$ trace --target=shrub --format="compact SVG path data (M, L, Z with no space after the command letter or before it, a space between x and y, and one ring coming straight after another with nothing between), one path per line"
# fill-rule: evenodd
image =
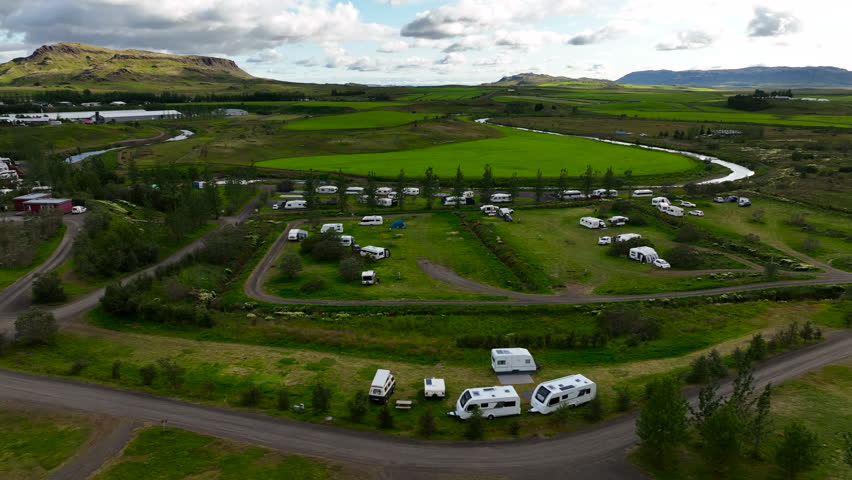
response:
M676 231L675 238L676 242L687 243L693 243L698 241L701 239L702 235L700 231L694 227L690 225L684 225Z
M589 421L595 422L601 420L604 416L604 410L602 402L599 395L595 395L597 396L588 403L588 408L585 414L585 418Z
M727 370L718 351L714 349L709 355L702 355L696 358L691 362L690 369L685 379L690 383L702 383L724 377L727 373Z
M73 362L68 371L68 375L75 376L80 374L88 365L84 360L78 359Z
M310 254L318 243L322 241L322 236L316 235L310 235L300 242L300 252L304 254Z
M329 230L322 235L317 243L313 247L310 252L313 258L319 261L327 261L338 260L343 257L344 249L340 242L340 237L336 232Z
M150 386L153 382L157 375L157 369L155 365L150 364L140 368L140 375L143 385Z
M521 423L517 420L516 419L511 421L508 427L508 432L509 430L510 435L517 437L520 433L521 429Z
M308 280L301 286L300 290L305 293L315 293L322 290L326 288L326 284L325 280L319 277L313 277Z
M673 267L682 268L694 268L700 266L702 263L702 254L696 249L687 245L678 245L664 253L665 257Z
M9 341L6 336L3 332L0 332L0 356L4 355L9 345Z
M804 241L801 248L804 252L808 253L812 253L816 251L820 248L820 243L818 239L814 237L807 237Z
M816 434L799 422L795 422L785 427L781 441L776 449L775 456L776 465L782 469L788 478L794 478L800 473L812 469L822 461L820 442Z
M464 435L469 439L474 440L481 439L484 434L485 426L484 424L485 420L480 409L477 408L473 410L471 417L466 420L465 430Z
M748 243L753 244L757 244L761 242L760 236L757 235L752 233L748 233L750 234L745 235L744 240Z
M15 324L16 334L16 339L19 343L26 344L51 344L58 329L53 313L34 308L25 312L18 314Z
M390 410L387 405L383 405L379 412L379 428L384 429L390 429L394 427L394 421L393 416Z
M330 407L330 400L331 394L329 389L322 384L316 383L312 389L312 409L317 413L324 413L328 411Z
M436 419L432 412L430 408L427 408L422 415L418 418L418 430L421 435L428 438L437 432L437 424Z
M566 403L562 403L550 414L552 423L557 426L562 426L568 422L572 416L573 412L571 407Z
M616 407L617 411L622 412L628 411L632 406L632 401L631 394L629 388L625 387L621 387L616 389Z
M55 271L37 276L33 283L32 287L33 303L51 303L62 302L66 300L67 296L63 288L58 274Z
M183 382L183 377L186 371L185 367L180 367L173 359L164 358L157 361L157 362L171 387L175 389L179 388Z
M296 254L288 254L283 256L279 264L280 273L282 278L286 280L292 280L296 278L303 269L301 258Z
M162 289L165 297L172 302L176 302L184 300L188 298L191 291L190 287L182 283L176 278L172 277L164 281Z
M758 333L753 336L751 340L747 351L748 355L752 360L757 361L763 360L766 356L767 352L767 344L763 337L761 333Z
M111 368L111 378L116 380L121 378L121 365L122 365L121 361L114 361Z
M639 309L622 306L617 306L604 309L597 317L598 330L611 337L618 337L626 335L634 335L638 340L645 341L657 338L660 332L660 326L657 321L651 318L643 317Z
M364 416L367 412L369 399L366 393L359 390L347 404L349 411L350 420L356 423L360 423Z
M633 214L630 218L630 224L634 226L645 226L649 223L648 222L647 218L643 215Z
M761 224L765 223L765 210L761 209L757 209L752 212L751 220L753 223L757 223Z
M339 272L342 278L346 281L356 281L360 280L363 269L363 263L360 257L350 255L341 260L339 268Z
M261 401L263 396L261 390L257 386L252 384L245 389L242 393L240 399L240 404L243 406L254 406L258 405Z
M278 392L278 396L277 405L278 409L284 411L289 410L290 406L290 395L287 389L282 388Z
M619 257L627 257L631 248L642 246L646 246L654 248L654 244L650 239L644 238L633 238L629 240L612 243L607 253L612 256Z

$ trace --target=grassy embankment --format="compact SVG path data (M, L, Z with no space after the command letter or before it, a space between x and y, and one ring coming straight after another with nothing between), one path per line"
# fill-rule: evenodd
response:
M0 268L0 289L5 288L15 282L16 280L41 264L53 253L60 243L65 233L67 227L63 224L57 230L54 236L36 246L36 252L33 261L29 266L20 268Z
M95 146L104 145L126 140L137 139L145 139L157 137L163 131L147 123L143 122L136 127L129 123L110 125L111 124L97 125L64 124L58 126L18 127L0 128L0 151L27 149L26 145L37 145L46 150L52 151L84 149Z

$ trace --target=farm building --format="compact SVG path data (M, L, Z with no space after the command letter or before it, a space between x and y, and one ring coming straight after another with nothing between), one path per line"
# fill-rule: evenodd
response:
M23 204L26 211L34 213L38 213L46 211L60 211L64 213L71 213L72 207L73 207L71 199L40 198L37 199L26 201Z
M32 200L36 200L41 199L50 198L50 193L31 193L29 194L13 198L13 205L15 210L20 211L25 211L26 209L25 203Z

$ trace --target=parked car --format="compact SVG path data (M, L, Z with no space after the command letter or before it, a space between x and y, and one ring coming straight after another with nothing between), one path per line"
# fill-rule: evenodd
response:
M714 198L714 202L719 203L725 203L725 198L720 196L718 196Z
M73 206L71 212L73 214L81 214L86 212L87 208L84 206Z
M730 195L726 197L725 198L725 202L729 202L733 203L738 202L740 196Z
M666 260L658 258L659 259L654 260L653 263L654 266L663 269L670 269L671 265Z
M695 208L696 206L697 205L693 203L688 201L680 201L680 206L688 208Z
M604 237L599 237L598 244L599 245L608 245L612 243L612 237L608 236L602 236Z
M689 215L696 216L700 216L698 217L704 216L704 212L701 210L692 210L688 212Z

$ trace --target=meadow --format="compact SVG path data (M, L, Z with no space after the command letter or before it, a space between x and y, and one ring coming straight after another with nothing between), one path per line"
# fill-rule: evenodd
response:
M290 122L286 124L286 129L299 131L310 130L332 130L378 128L398 126L422 120L427 120L436 116L402 112L374 110L370 111L348 114L308 118L304 120Z
M520 177L533 178L539 168L546 177L558 177L564 167L571 176L581 175L589 164L596 170L604 171L611 166L618 176L629 170L636 176L678 173L697 168L698 162L679 155L621 146L610 145L590 140L525 132L503 127L493 127L503 134L502 138L466 142L421 149L382 153L293 157L257 162L258 167L275 169L336 171L342 168L345 172L366 175L370 170L380 176L394 177L402 166L409 172L420 172L431 166L441 178L452 178L458 165L469 175L479 175L486 164L491 164L495 176L509 177L515 172Z
M232 106L238 107L242 105L256 107L306 106L323 107L333 107L350 108L358 110L368 110L376 108L404 106L406 102L386 101L305 101L301 102L291 101L247 101L245 102L196 102L191 105L198 106L221 106L219 107ZM178 103L166 104L170 107L178 108L186 104Z
M130 123L110 125L84 125L67 123L55 126L21 127L0 127L0 151L19 150L26 150L28 145L35 146L50 151L68 150L79 148L83 149L126 140L152 138L162 134L163 130L143 121L138 128Z
M396 99L398 100L412 102L441 100L445 101L464 100L474 99L490 92L496 91L496 88L480 87L473 87L450 86L446 87L413 87L406 90L410 93Z
M36 252L32 262L29 266L21 268L4 268L0 267L0 289L5 288L13 283L22 276L45 261L53 252L57 248L63 237L67 228L63 223L59 228L54 236L36 246Z

